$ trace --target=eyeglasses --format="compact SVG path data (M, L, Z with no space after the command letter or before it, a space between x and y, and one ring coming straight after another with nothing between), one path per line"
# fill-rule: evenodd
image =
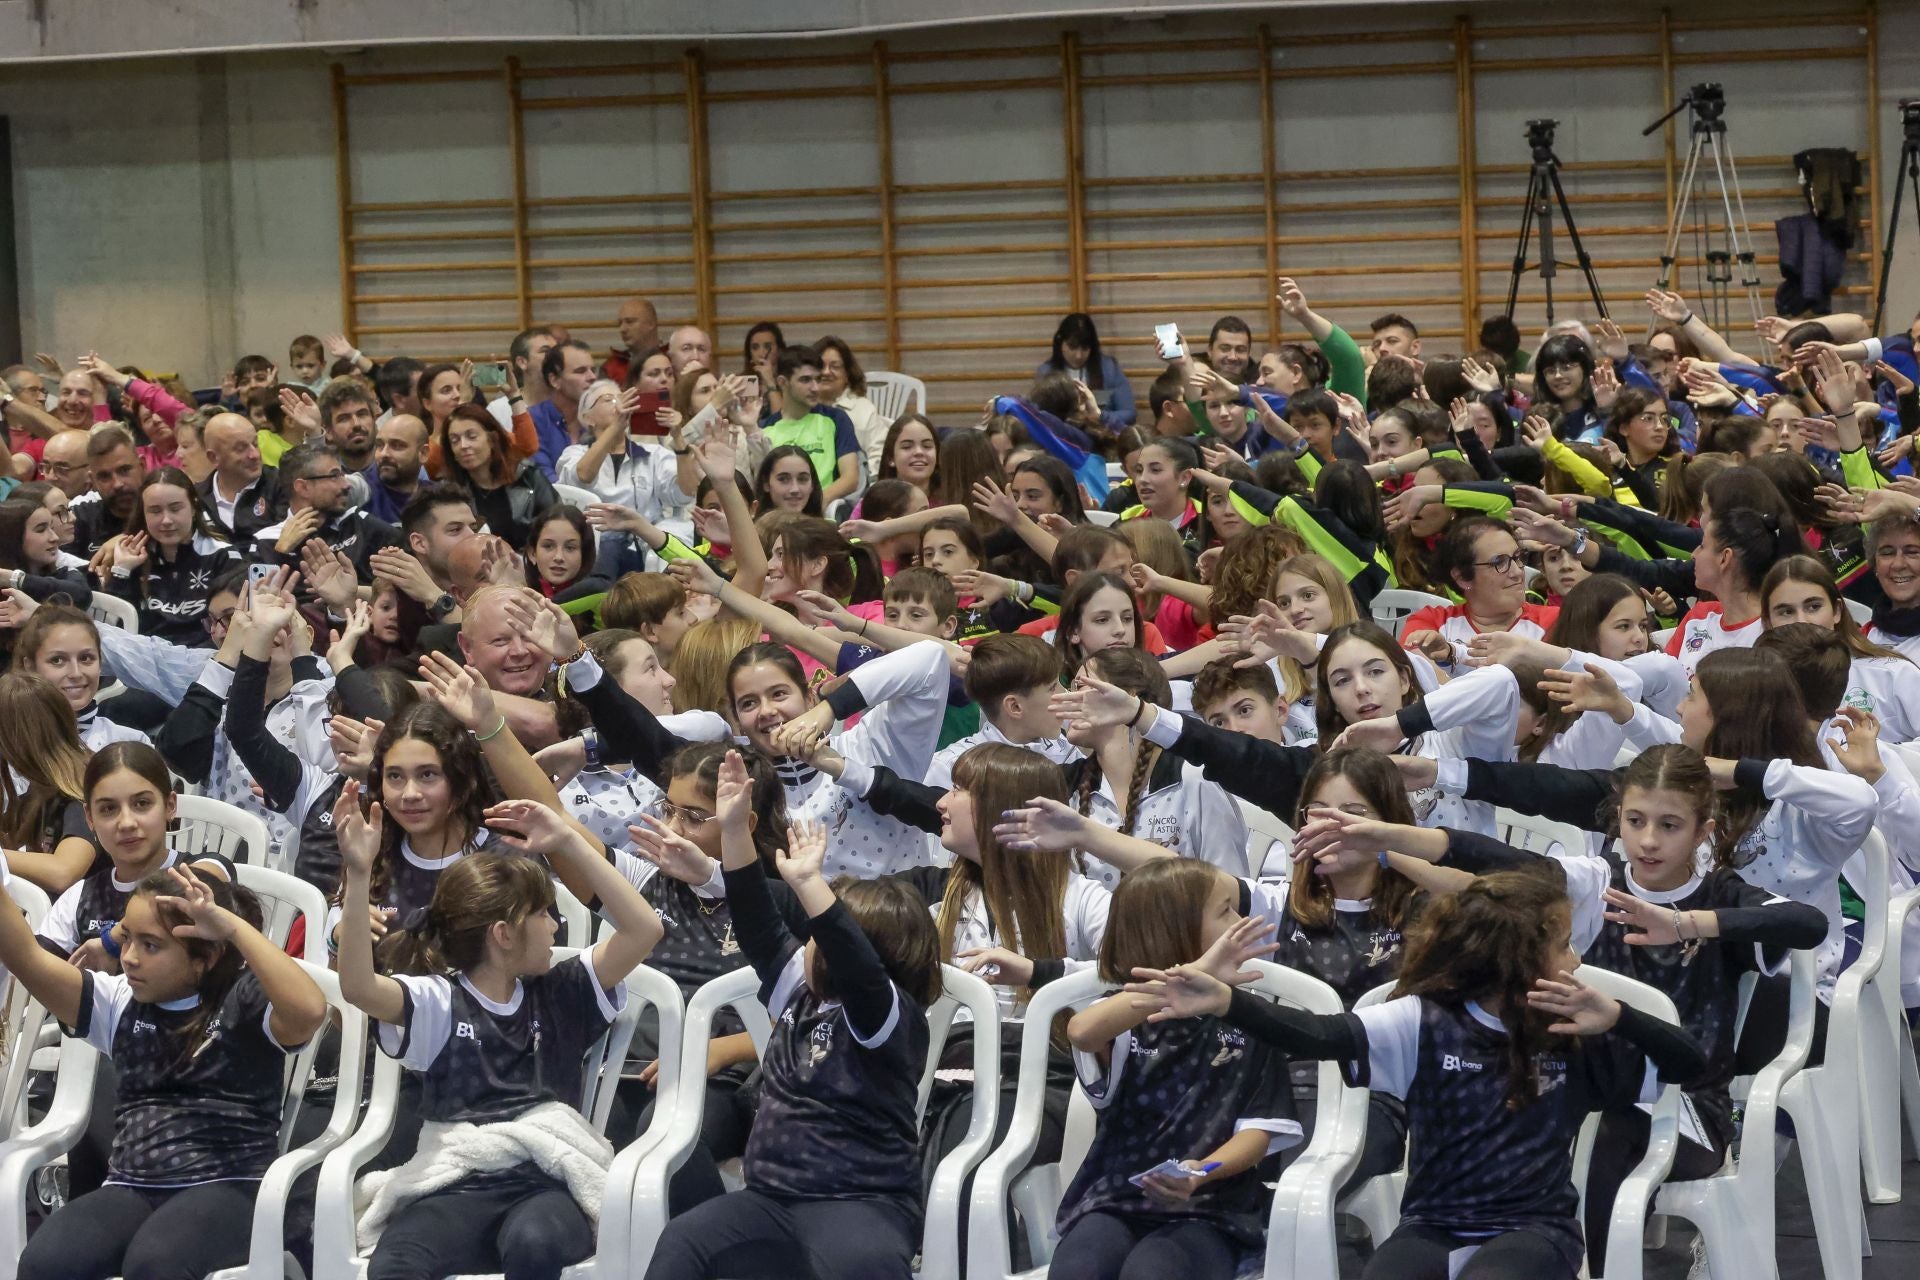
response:
M232 618L237 610L232 608L219 613L208 613L204 618L204 622L209 629L224 629L228 627Z
M1517 554L1501 554L1487 561L1473 561L1475 565L1491 568L1496 574L1505 575L1515 568L1521 566L1523 562L1521 556Z
M662 822L681 825L690 829L700 828L716 818L716 814L696 809L679 806L663 799L656 802Z

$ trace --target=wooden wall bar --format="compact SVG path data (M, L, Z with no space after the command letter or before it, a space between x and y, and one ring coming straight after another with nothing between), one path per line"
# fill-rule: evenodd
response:
M619 300L638 292L654 298L664 324L701 323L730 369L752 322L776 319L793 342L838 332L869 364L920 375L943 422L970 419L987 395L1024 386L1060 315L1077 308L1096 316L1109 348L1143 379L1157 372L1143 339L1155 320L1177 319L1197 343L1214 316L1240 313L1264 342L1289 338L1270 285L1276 273L1300 277L1315 307L1364 338L1370 317L1394 309L1416 317L1432 352L1471 348L1479 322L1503 301L1528 167L1514 114L1575 116L1596 75L1626 76L1650 118L1693 82L1776 61L1831 61L1842 78L1865 61L1859 137L1808 139L1806 145L1851 145L1869 165L1863 228L1840 305L1865 305L1877 274L1876 27L1872 6L1861 12L1710 22L1660 12L1657 23L1556 23L1551 49L1536 26L1479 26L1463 15L1447 27L1309 34L1249 26L1242 38L1093 41L1067 30L1053 44L864 51L753 58L700 49L655 61L533 68L514 58L472 70L359 74L332 67L343 314L349 334L369 354L499 354L526 323L553 322L604 348ZM358 94L379 92L434 111L438 95L498 92L506 121L503 187L443 192L429 185L357 199L358 151L376 131L353 128ZM1663 144L1620 159L1570 158L1563 168L1569 198L1609 301L1631 315L1654 276L1686 129L1669 126ZM871 179L761 190L715 179L716 146L751 110L776 121L783 110L829 112L875 139ZM1227 169L1196 155L1117 156L1094 135L1134 93L1188 84L1257 116L1228 121L1248 142ZM1289 129L1340 125L1339 94L1393 97L1403 84L1423 115L1453 111L1453 153L1414 157L1355 145L1346 167L1289 165ZM946 169L924 109L981 121L1007 103L1060 122L1058 153L1006 174ZM1729 142L1739 162L1763 278L1777 273L1770 223L1799 204L1789 156L1741 153L1742 83L1729 87ZM561 126L588 144L626 137L628 148L605 146L590 189L561 188L542 155L570 143ZM1503 87L1539 71L1565 75L1565 97L1516 104ZM1529 275L1519 295L1523 331L1539 322L1540 281ZM1694 236L1683 237L1678 283L1694 290ZM1576 313L1585 288L1571 269L1555 290ZM1758 28L1778 35L1758 44L1736 36ZM1568 123L1559 149L1578 158ZM1310 118L1301 102L1335 105ZM1632 153L1634 138L1602 144Z

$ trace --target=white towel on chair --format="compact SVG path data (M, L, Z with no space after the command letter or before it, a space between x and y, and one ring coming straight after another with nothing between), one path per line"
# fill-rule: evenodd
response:
M479 1125L468 1123L430 1123L423 1126L416 1155L400 1168L369 1173L359 1183L356 1198L361 1208L357 1231L361 1249L371 1249L393 1214L410 1202L449 1187L475 1174L501 1172L527 1162L562 1182L591 1222L597 1222L613 1152L610 1142L574 1108L555 1102L541 1105L512 1120Z

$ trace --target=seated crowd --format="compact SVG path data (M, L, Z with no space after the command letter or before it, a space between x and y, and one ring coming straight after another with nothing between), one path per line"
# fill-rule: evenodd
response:
M1036 1163L1058 1160L1075 1086L1098 1112L1042 1260L1059 1280L1230 1279L1262 1253L1270 1182L1299 1153L1315 1112L1313 1061L1372 1091L1351 1189L1406 1166L1399 1228L1372 1243L1368 1277L1570 1277L1605 1257L1613 1193L1647 1147L1646 1066L1686 1089L1674 1180L1718 1171L1738 1133L1731 1088L1741 978L1814 953L1822 1000L1859 949L1861 907L1920 873L1920 793L1894 745L1920 740L1920 426L1913 335L1873 336L1855 315L1760 326L1768 362L1739 353L1671 293L1649 294L1643 344L1607 320L1555 324L1530 352L1509 320L1490 320L1475 351L1424 353L1417 325L1382 315L1364 344L1274 283L1289 328L1304 335L1260 351L1247 323L1215 322L1204 349L1119 353L1154 370L1144 405L1091 319L1066 316L1032 385L995 398L976 421L887 418L854 351L833 336L794 345L773 322L728 356L693 326L667 331L637 297L609 355L548 326L517 335L504 363L373 361L342 337L239 360L217 393L95 354L4 370L11 475L0 478L0 883L30 882L54 906L38 932L0 909L0 957L13 978L108 1059L63 1204L49 1206L19 1260L19 1275L200 1276L247 1259L251 1205L279 1126L279 1059L327 1030L327 1003L310 975L265 936L230 861L180 861L166 844L179 782L267 823L275 857L331 902L325 951L384 1052L407 1068L367 1275L553 1277L595 1248L591 1208L567 1181L531 1162L419 1187L423 1124L588 1130L576 1145L606 1165L651 1119L658 1064L647 1029L636 1038L603 1143L577 1114L582 1053L617 1015L643 962L686 996L750 965L774 1030L762 1051L730 1013L715 1023L698 1138L652 1256L630 1261L647 1277L908 1277L920 1245L928 1177L972 1106L965 1030L942 1048L941 1122L923 1124L918 1096L943 964L978 975L1001 994L1003 1133L1027 999L1048 983L1093 970L1112 990L1054 1028ZM1318 979L1350 1012L1311 1016L1244 990L1260 957ZM1583 960L1670 996L1680 1025L1637 1012L1581 981ZM1578 847L1514 848L1497 810L1541 816L1590 833ZM557 965L556 885L605 922ZM1877 824L1894 853L1891 887L1849 860ZM1572 1136L1599 1111L1583 1211L1573 1189Z

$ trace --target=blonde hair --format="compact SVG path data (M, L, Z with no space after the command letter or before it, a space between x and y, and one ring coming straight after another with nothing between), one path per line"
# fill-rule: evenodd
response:
M1180 580L1192 580L1192 569L1181 536L1171 523L1156 518L1144 517L1121 522L1118 531L1131 548L1134 560L1147 565L1162 576ZM1158 593L1145 593L1136 601L1141 618L1150 618L1157 615L1163 596Z
M727 673L733 657L756 642L761 634L758 624L749 619L729 615L708 620L689 628L676 647L670 669L676 682L669 695L676 711L705 710L725 713L730 707Z

